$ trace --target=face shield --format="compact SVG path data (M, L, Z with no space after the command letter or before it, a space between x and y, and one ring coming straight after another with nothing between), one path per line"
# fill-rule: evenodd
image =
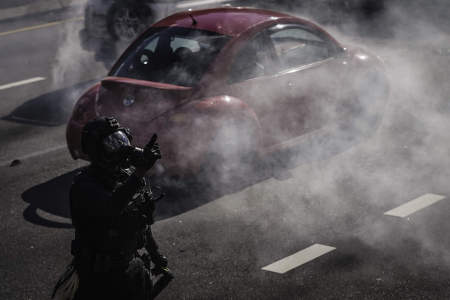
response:
M131 144L129 139L127 135L122 131L116 131L103 139L102 142L104 153L110 160L118 160L122 159L122 154L124 154Z

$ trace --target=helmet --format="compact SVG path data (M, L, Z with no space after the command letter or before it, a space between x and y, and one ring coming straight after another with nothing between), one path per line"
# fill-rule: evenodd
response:
M111 162L119 159L118 154L123 148L129 146L132 138L129 129L121 127L118 121L113 117L99 117L87 123L82 130L81 139L81 143L82 151L87 154L92 162Z

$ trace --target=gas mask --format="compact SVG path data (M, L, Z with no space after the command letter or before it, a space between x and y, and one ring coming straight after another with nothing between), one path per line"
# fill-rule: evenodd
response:
M154 135L146 147L149 148L146 150L132 146L128 135L120 130L114 132L103 138L102 143L103 154L102 159L108 165L111 167L128 167L131 165L136 166L145 166L152 165L156 159L160 158L159 146L156 142L156 135Z
M126 162L130 152L134 148L131 144L130 140L127 134L120 130L114 132L103 138L101 142L103 151L103 155L102 159L110 164L119 165L123 164Z

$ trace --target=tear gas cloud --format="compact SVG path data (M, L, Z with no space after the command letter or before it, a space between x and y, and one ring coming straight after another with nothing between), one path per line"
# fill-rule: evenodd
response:
M64 99L62 99L69 113L76 101L86 89L91 80L100 78L106 74L107 70L104 66L110 63L110 57L98 54L103 52L115 54L114 48L101 37L107 34L102 26L96 26L96 32L91 33L98 39L84 40L81 37L85 22L84 14L85 10L85 5L73 6L67 17L70 21L63 23L62 28L58 33L58 39L59 47L55 57L55 61L52 67L52 86L54 90L59 90L63 89Z
M242 193L233 195L233 199L223 200L220 204L225 214L233 214L233 222L250 223L269 236L316 236L320 230L342 237L346 231L352 237L371 247L387 247L384 241L390 233L382 212L428 192L439 193L450 178L449 150L450 140L450 122L447 116L450 91L450 34L448 16L450 8L447 0L423 1L385 1L382 10L376 15L356 14L349 9L340 11L324 4L320 6L307 2L297 9L294 1L289 4L290 12L318 22L344 45L359 46L381 57L386 66L385 73L390 85L390 96L384 108L382 119L377 130L364 118L374 109L372 99L382 95L367 80L355 81L361 94L361 107L356 111L349 110L346 116L353 121L353 126L340 126L306 134L296 147L295 155L275 159L274 166L281 165L286 170L290 169L295 176L285 181L266 181L261 185L250 186L262 179L259 171L245 177L250 184ZM66 76L78 76L79 81L85 78L86 70L93 70L81 48L77 30L67 28L54 71L55 84L59 85ZM331 99L315 111L318 120L336 120L340 108L332 105L332 98L348 89L336 83L337 74L317 72L311 82L330 84L329 94L320 96ZM416 228L418 232L400 231L404 239L415 240L422 249L449 263L450 257L437 244L438 240L425 228ZM236 145L247 144L249 138L243 130L223 127L217 139L220 143L216 151L226 150L227 156ZM282 87L275 83L271 86L259 87L252 92L264 99L271 95L283 92ZM271 134L281 136L286 133L280 129L293 124L275 124ZM229 171L227 167L222 174L225 179L234 177L237 170ZM276 103L267 102L264 109L276 112ZM267 162L260 161L261 166L258 170L267 169ZM261 255L261 261L267 261L267 249ZM240 199L253 196L258 199ZM252 212L244 217L242 212ZM211 243L221 243L216 239Z
M411 242L418 244L419 262L450 263L450 258L438 235L432 234L441 226L436 219L420 226L406 220L402 230L392 232L392 221L382 213L428 192L447 193L443 190L450 177L449 161L450 123L448 119L450 87L450 28L447 16L450 11L450 3L444 1L386 1L382 12L370 18L342 15L343 21L334 14L332 22L326 22L330 12L324 9L325 15L312 10L297 11L298 15L325 23L324 28L345 45L361 47L381 57L387 67L385 73L389 81L391 89L379 127L376 131L358 111L353 117L354 126L346 126L327 132L307 134L297 147L297 153L288 163L283 162L286 169L292 168L293 178L279 182L266 181L263 186L254 186L243 192L243 197L252 197L256 199L221 200L221 208L239 215L238 211L254 212L231 221L251 224L259 228L262 235L278 236L285 244L290 237L304 237L305 241L327 243L331 239L355 239L371 248L381 251L390 247L388 240ZM362 98L372 99L377 91L368 82L361 81L360 91ZM328 82L332 92L338 93L346 87L334 86L329 74L317 73L316 80ZM336 107L321 107L319 119L336 119ZM273 256L266 246L259 248L261 265L272 260ZM279 88L275 85L253 91L260 94L262 99ZM364 102L366 113L374 108L370 101ZM242 132L236 132L236 138L242 137ZM264 207L260 212L253 206ZM284 124L276 124L276 128L282 128ZM223 148L229 147L229 143L224 143Z

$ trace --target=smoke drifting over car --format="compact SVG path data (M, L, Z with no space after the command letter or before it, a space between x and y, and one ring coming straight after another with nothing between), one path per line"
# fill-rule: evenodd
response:
M355 238L369 247L381 251L390 248L389 241L394 240L417 244L419 257L415 265L431 262L437 265L450 262L450 257L436 232L443 234L438 221L428 221L424 227L407 221L400 230L392 232L392 219L383 216L383 212L429 192L449 193L441 189L450 178L449 137L450 123L448 119L450 87L450 62L449 47L450 33L447 15L450 11L450 6L447 1L418 1L410 2L394 1L385 5L385 9L375 20L349 19L328 24L324 27L344 44L358 44L381 57L385 61L391 88L391 95L379 130L368 128L364 118L356 118L356 125L336 134L344 139L334 138L332 142L320 136L312 137L299 148L298 158L308 158L300 164L291 161L293 178L279 182L269 180L242 193L242 197L252 197L252 199L231 199L221 200L225 209L239 215L238 211L244 211L242 219L236 218L232 222L240 221L258 228L261 235L280 236L280 242L289 243L286 239L298 240L299 236L306 242L292 249L304 248L314 242L330 243ZM259 249L261 266L271 260L270 245ZM373 91L368 85L359 89L367 93L368 99ZM327 118L334 118L333 110L323 110ZM272 87L268 86L266 90L254 91L263 94L271 92ZM358 139L363 131L370 134L367 139ZM327 19L323 16L305 15L311 19ZM327 74L320 74L317 80L323 80ZM340 88L331 87L336 93ZM253 207L265 207L262 211ZM330 153L339 155L333 158Z
M369 21L362 18L337 19L324 27L337 36L342 43L359 44L385 59L391 88L391 95L380 128L376 131L358 111L353 126L337 127L330 133L317 132L306 137L291 160L283 160L284 168L291 171L295 177L282 181L268 180L221 201L222 213L233 214L233 222L251 224L262 233L272 236L283 236L285 240L293 236L302 237L306 240L328 242L321 239L333 237L337 239L355 238L370 247L379 249L390 246L384 242L391 234L382 213L394 203L400 204L428 192L438 192L432 188L444 186L450 177L449 147L450 143L450 122L447 117L450 88L448 84L450 78L449 69L450 57L445 50L450 48L448 27L442 26L450 10L447 0L435 1L417 1L405 7L402 1L385 4L383 12ZM80 48L76 30L69 26L62 42L54 72L55 86L61 85L61 80L70 75L83 79L86 69L93 68ZM417 242L423 250L448 263L450 258L426 228L416 228L417 232L404 231L401 238ZM218 140L222 142L216 150L230 151L234 146L248 142L248 137L240 131L235 131L225 128ZM321 110L321 118L335 119L335 109L331 106ZM240 166L231 171L223 170L223 180L233 179ZM260 250L261 263L268 260L270 247ZM262 95L276 91L279 87L268 86L263 90L254 91ZM360 88L370 100L374 91L369 86L365 85ZM314 15L305 16L315 20L327 20L327 16L318 15L316 10ZM330 80L339 74L317 74L319 82L330 76ZM340 87L330 85L331 92L340 93ZM254 174L254 183L261 181L260 174ZM279 128L287 124L277 124L273 129ZM211 243L221 243L216 239ZM259 170L267 168L265 164Z

